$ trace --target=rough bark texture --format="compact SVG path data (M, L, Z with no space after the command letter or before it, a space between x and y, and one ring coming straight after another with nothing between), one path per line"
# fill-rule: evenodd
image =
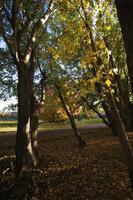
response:
M108 95L107 93L108 100L110 104L111 109L115 122L117 126L117 131L120 143L121 143L121 145L125 158L128 169L130 179L132 187L133 185L133 153L129 142L128 137L127 135L123 124L118 110L117 109L116 102L115 104L114 98L112 94L110 89L108 89Z
M38 101L37 103L36 98L33 94L31 97L30 108L30 127L31 143L32 147L34 156L34 162L36 166L39 162L39 158L38 143L38 134L39 118L39 113L40 113Z
M133 131L133 104L130 102L127 107L127 120L128 118L127 123L127 128L129 131Z
M127 57L127 63L129 75L131 85L132 93L133 91L133 22L133 1L131 0L115 0L116 4L118 17L120 24L122 32L122 34L126 51ZM133 108L132 103L129 102L129 100L127 92L129 90L125 90L124 93L121 93L125 104L126 115L127 125L127 129L129 130L133 130L133 113L132 115Z
M127 130L132 131L133 129L133 104L131 103L129 98L130 94L129 95L128 81L125 81L128 83L123 83L122 85L122 83L119 76L116 75L115 78L117 82L119 93L119 103L118 105L120 112L121 117Z
M30 166L34 166L36 165L36 161L33 150L32 139L30 129L31 118L30 117L30 108L31 94L31 90L33 83L33 79L32 79L30 71L23 68L20 70L18 72L18 124L17 128L16 145L15 149L16 157L16 175L18 175L21 171L24 168Z
M127 56L127 63L129 74L130 80L132 91L133 93L133 1L131 0L115 0L116 5L117 9L118 18L120 23L121 28L124 42L125 47Z

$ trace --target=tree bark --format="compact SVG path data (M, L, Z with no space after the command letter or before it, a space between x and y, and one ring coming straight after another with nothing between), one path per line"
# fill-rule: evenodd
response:
M33 156L35 165L39 164L39 160L40 160L39 156L38 145L38 134L39 118L40 111L39 108L39 103L37 101L35 96L33 95L31 96L30 107L30 129L31 143L33 151L34 157Z
M111 109L117 128L118 137L123 151L125 158L128 169L130 180L132 186L133 188L133 153L129 142L128 137L127 135L122 121L118 110L112 93L110 89L111 88L108 88L108 92L107 95L108 99Z
M121 116L125 125L126 129L132 131L133 129L133 105L130 101L130 97L128 85L128 80L125 80L124 84L120 79L121 78L117 75L115 75L115 79L117 83L119 92L119 109L121 112Z
M82 137L81 136L77 128L73 115L70 114L68 117L69 117L70 122L74 135L77 140L79 144L80 148L83 148L86 144Z
M129 102L127 109L128 110L127 115L127 128L129 131L133 131L133 103Z
M18 123L17 128L16 145L15 149L16 157L16 175L18 176L22 169L27 167L30 166L35 166L36 164L34 157L33 149L30 131L30 104L31 96L32 80L33 82L30 71L23 68L20 68L18 72Z
M86 145L85 141L84 140L81 136L77 128L74 118L73 114L68 111L70 110L68 110L63 97L61 93L60 89L56 84L56 88L58 92L59 97L61 101L63 107L68 117L73 131L74 135L77 140L79 144L79 147L82 148Z
M114 120L113 114L110 109L106 102L104 101L102 101L102 106L107 117L110 124L110 125L113 135L116 135L114 136L118 135L117 125Z
M48 21L50 17L57 9L53 9L53 5L54 5L52 0L46 2L41 6L45 6L45 12L43 9L38 19L34 16L32 20L33 21L32 26L29 30L29 27L31 22L31 18L30 14L24 13L25 9L23 7L23 1L12 1L10 6L7 5L5 1L2 1L0 5L1 12L0 14L0 18L1 34L8 48L13 59L14 63L17 67L18 75L18 121L15 152L16 154L16 176L20 173L23 167L27 167L30 164L36 166L36 161L33 149L36 145L35 144L37 143L32 141L36 138L36 135L37 124L34 124L34 131L33 130L33 124L32 120L36 117L36 113L34 116L35 109L32 114L31 111L31 97L33 86L34 66L32 66L35 55L33 57L34 52L36 48L39 44L38 43L40 33L40 29L46 29ZM23 37L28 39L23 42ZM32 129L30 132L30 126L32 123ZM24 12L22 17L21 12ZM21 20L24 20L22 25ZM35 133L33 137L33 132Z
M129 75L132 91L133 93L133 1L131 0L115 0L116 5L117 9L117 13L121 28L124 42L125 47L127 56L127 63Z

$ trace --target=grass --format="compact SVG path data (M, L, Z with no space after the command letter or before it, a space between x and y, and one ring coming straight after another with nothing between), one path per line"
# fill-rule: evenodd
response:
M41 131L44 130L50 130L62 128L70 128L70 123L68 122L48 123L40 122L39 130ZM7 132L12 132L16 131L17 123L17 121L15 120L1 120L0 123L0 133ZM98 124L102 122L101 119L97 118L95 119L91 119L89 120L85 119L78 121L80 120L76 120L77 127L81 127L94 124Z
M98 124L102 123L102 120L99 118L93 118L95 119L91 119L89 120L85 119L81 121L76 121L77 126L80 127L86 126L89 125Z
M5 132L12 132L16 131L17 123L17 121L15 120L0 120L0 133Z
M68 121L66 122L62 122L50 123L46 123L42 122L40 125L40 128L38 129L43 130L52 130L62 128L60 129L66 128L70 128L71 126L69 122ZM97 119L93 119L87 120L88 119L79 120L75 120L77 125L77 127L83 127L89 125L97 124L102 123L102 120L98 118Z

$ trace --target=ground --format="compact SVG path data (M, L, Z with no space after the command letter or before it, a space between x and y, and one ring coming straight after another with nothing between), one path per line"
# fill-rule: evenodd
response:
M0 200L9 200L14 199L19 200L23 199L24 200L133 200L133 193L129 182L127 170L124 161L123 154L118 141L118 138L112 135L111 131L107 128L103 128L82 129L80 130L87 143L86 147L82 150L78 147L77 143L70 130L71 129L55 130L39 133L39 148L42 160L48 159L47 160L48 165L44 167L43 165L39 168L25 172L15 183L14 178L14 170L13 166L14 156L15 134L2 134L0 137L0 144L1 148L0 153ZM132 133L129 133L129 138L133 146L133 137Z

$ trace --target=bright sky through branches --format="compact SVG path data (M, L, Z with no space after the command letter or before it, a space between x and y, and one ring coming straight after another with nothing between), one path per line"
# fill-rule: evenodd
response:
M15 97L13 97L5 101L4 100L0 100L0 112L5 111L3 110L7 111L7 109L6 108L12 104L17 104L17 101ZM9 111L10 111L10 110L9 109Z

